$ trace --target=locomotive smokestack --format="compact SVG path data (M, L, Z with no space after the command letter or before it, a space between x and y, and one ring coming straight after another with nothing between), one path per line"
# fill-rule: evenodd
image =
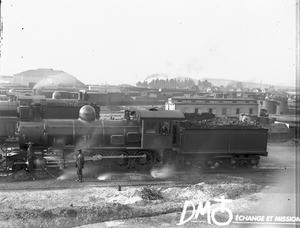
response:
M52 95L52 99L61 99L61 94L57 91L55 91Z

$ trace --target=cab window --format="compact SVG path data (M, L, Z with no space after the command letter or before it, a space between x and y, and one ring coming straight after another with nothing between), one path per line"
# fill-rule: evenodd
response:
M164 135L167 135L171 133L171 123L168 121L162 121L161 124L160 133Z
M154 134L159 132L158 129L158 122L145 122L145 133L148 134Z

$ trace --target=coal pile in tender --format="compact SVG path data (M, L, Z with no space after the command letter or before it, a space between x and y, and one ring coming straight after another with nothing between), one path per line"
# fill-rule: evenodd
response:
M256 122L250 121L240 121L238 118L234 117L217 117L210 119L201 120L193 119L195 120L190 120L192 129L193 128L197 128L212 129L256 129L261 128L261 125Z

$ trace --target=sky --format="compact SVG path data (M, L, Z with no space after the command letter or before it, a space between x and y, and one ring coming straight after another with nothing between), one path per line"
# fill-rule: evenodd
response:
M86 84L134 84L139 81L143 81L147 76L158 73L167 74L169 78L178 77L189 77L200 80L204 78L221 78L242 81L259 82L278 85L294 85L296 78L295 72L296 40L296 0L290 0L106 0L2 0L2 7L3 30L1 48L0 75L13 75L30 69L47 68L64 71L74 76Z

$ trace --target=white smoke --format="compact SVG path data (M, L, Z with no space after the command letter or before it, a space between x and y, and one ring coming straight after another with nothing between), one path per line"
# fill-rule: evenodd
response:
M64 170L63 174L56 179L60 180L73 179L75 179L77 176L75 167L74 169L66 170Z
M96 178L99 180L106 180L111 178L112 174L108 173L104 173L106 174L102 174Z
M152 177L157 178L167 178L173 176L175 173L175 167L173 166L167 165L161 168L156 168L152 169L150 173Z

